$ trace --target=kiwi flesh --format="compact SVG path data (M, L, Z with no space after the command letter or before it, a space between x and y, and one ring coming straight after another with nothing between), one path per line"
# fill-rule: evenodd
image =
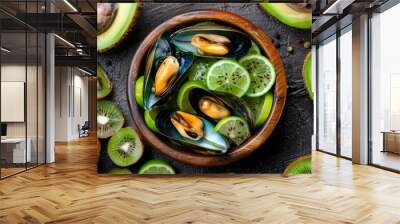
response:
M312 55L310 51L306 56L305 60L304 61L302 71L302 75L305 85L305 86L310 98L313 100L314 96L314 94L312 88Z
M112 89L112 84L103 68L101 66L97 65L97 99L102 99L109 95L111 93Z
M132 174L132 173L129 169L125 168L114 168L112 169L107 173L112 174Z
M289 175L304 174L311 174L312 170L311 157L311 155L305 155L307 156L302 156L296 159L289 164L284 171L282 175L285 177L288 177Z
M126 127L121 129L111 137L107 145L107 149L108 155L114 164L120 167L126 167L134 164L140 159L143 154L143 145L140 139L138 134L130 127Z
M141 3L97 3L97 52L105 52L115 47L124 40L133 27L136 23L136 19L139 13L141 7Z
M261 7L267 12L273 16L278 20L283 23L291 27L302 29L311 29L312 21L312 17L311 8L305 3L260 3Z
M101 100L97 102L97 137L102 139L110 137L115 133L121 129L124 123L124 118L122 113L117 105L113 102L105 100Z

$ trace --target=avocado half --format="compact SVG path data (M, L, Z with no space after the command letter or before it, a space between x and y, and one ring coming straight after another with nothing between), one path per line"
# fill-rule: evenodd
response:
M123 41L124 39L136 23L136 19L139 13L141 6L139 3L97 3L97 52L105 52L113 48Z
M277 19L281 22L291 27L302 29L310 29L312 24L312 16L311 9L307 9L305 3L260 3L261 7L266 11Z
M310 98L313 100L314 98L314 94L312 88L312 55L310 51L306 56L306 58L305 58L302 70L302 74L305 85L306 88Z

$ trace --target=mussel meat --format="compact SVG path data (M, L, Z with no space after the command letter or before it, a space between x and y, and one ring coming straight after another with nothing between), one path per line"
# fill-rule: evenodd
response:
M180 111L177 111L172 114L171 118L171 122L176 129L183 137L196 141L202 138L204 134L203 129L203 123L201 119L194 115Z
M179 70L179 63L177 59L173 56L169 56L164 59L164 60L159 67L156 74L155 79L153 90L153 91L157 97L163 94L173 82L177 76L177 74Z
M168 110L161 110L155 119L156 126L159 131L159 133L167 137L170 141L189 146L189 148L199 153L217 155L226 153L230 146L228 141L220 134L214 130L214 125L209 121L200 116L180 111Z
M216 120L219 120L224 118L230 116L230 111L222 101L216 98L209 96L204 96L202 97L201 97L198 103L198 107L201 112L205 114L209 117Z
M211 55L221 56L225 55L229 53L229 46L232 42L226 37L221 35L213 34L196 34L192 36L191 44L196 47L200 54L204 54Z
M240 31L233 28L213 23L204 23L206 22L187 27L179 30L175 32L170 36L172 44L180 51L190 53L196 56L203 57L226 58L233 58L245 55L251 47L251 40L247 35Z
M188 96L189 102L195 111L200 115L210 119L216 121L220 120L229 116L240 116L246 120L250 127L252 127L254 123L253 117L250 108L244 100L233 95L224 93L219 93L211 92L207 90L200 88L194 88L189 91Z

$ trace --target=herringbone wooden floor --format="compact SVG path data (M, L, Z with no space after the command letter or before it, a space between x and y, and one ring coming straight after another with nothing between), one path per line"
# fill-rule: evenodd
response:
M0 181L0 223L138 223L166 223L170 224L189 223L369 223L377 224L400 223L400 175L375 168L366 166L353 165L348 161L317 152L313 156L314 173L311 175L295 176L283 179L280 175L257 175L190 177L172 177L162 178L114 176L97 175L96 170L96 142L93 137L79 142L57 145L57 163L43 166L19 175Z

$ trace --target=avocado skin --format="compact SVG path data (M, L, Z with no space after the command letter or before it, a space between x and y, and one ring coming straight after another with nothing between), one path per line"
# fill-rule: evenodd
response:
M135 25L142 9L143 7L143 3L137 2L135 3L137 4L135 14L130 23L129 27L126 32L125 32L121 38L110 45L109 47L101 49L97 49L97 52L102 53L104 53L116 47L125 40Z
M298 12L286 5L286 3L260 3L260 6L267 12L273 16L281 22L291 27L297 28L300 29L311 29L312 22L312 18L311 11L308 13L302 12Z

